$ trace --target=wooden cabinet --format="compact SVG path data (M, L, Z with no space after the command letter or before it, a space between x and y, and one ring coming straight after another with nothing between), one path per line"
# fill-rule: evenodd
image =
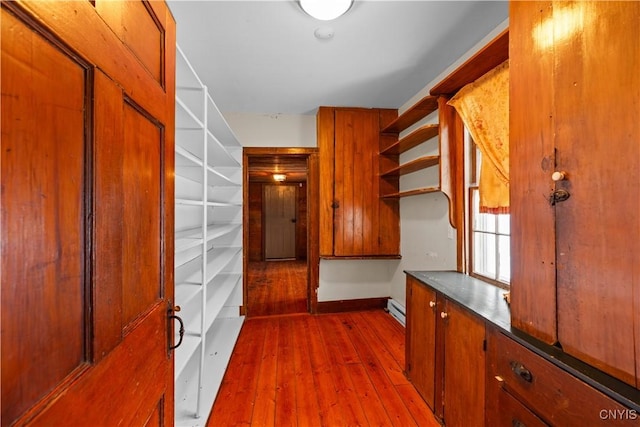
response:
M624 426L637 425L640 415L634 410L628 408L613 400L594 388L506 336L492 327L488 333L487 342L488 371L487 378L487 426L542 426L546 425L569 426L595 426L615 425Z
M447 426L482 426L484 421L485 346L485 326L483 321L455 303L411 277L407 277L407 305L406 370L407 376L437 416L442 419Z
M485 325L482 320L448 299L444 299L439 315L443 325L444 367L444 397L443 401L444 409L444 421L447 426L454 427L471 427L484 425L485 356Z
M381 190L379 176L381 167L378 155L380 143L380 129L397 116L396 110L377 109L320 107L317 117L317 127L320 164L320 256L325 257L398 257L400 234L399 205L398 200L384 200L380 198Z
M548 343L559 342L564 351L637 388L640 369L640 265L640 223L637 216L640 197L640 124L640 72L640 3L636 2L512 2L510 12L510 134L512 277L512 325Z
M242 148L183 53L178 46L177 65L175 175L175 299L181 310L179 314L184 320L185 333L180 346L176 349L175 370L176 385L175 416L177 425L185 426L198 424L199 420L206 419L215 398L243 322L239 309L242 303L242 181L241 152Z
M436 398L435 386L436 346L436 292L420 283L416 280L408 277L406 283L407 308L406 317L406 348L405 371L408 378L432 410L437 413L435 404Z

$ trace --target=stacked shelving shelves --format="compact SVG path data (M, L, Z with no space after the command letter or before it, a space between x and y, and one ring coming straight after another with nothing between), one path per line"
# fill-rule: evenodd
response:
M175 301L181 308L179 314L184 321L186 331L181 346L175 350L175 426L192 426L205 425L244 319L238 312L242 302L242 183L241 146L179 46L176 67L175 231Z
M381 138L383 144L380 148L380 155L388 159L383 163L388 166L381 173L381 179L386 182L382 184L381 188L394 189L381 195L384 198L397 198L440 191L440 186L414 188L403 192L399 190L399 177L416 171L439 166L441 161L440 155L426 155L404 163L399 163L399 155L431 140L439 135L439 124L426 124L419 127L400 139L398 135L438 109L438 101L436 96L426 96L391 123L381 130L381 134L392 138Z

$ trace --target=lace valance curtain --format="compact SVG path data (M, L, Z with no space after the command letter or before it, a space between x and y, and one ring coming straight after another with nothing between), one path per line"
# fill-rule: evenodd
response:
M509 65L507 60L475 81L463 87L448 103L454 107L462 119L482 154L482 159L479 183L480 212L497 214L509 212Z

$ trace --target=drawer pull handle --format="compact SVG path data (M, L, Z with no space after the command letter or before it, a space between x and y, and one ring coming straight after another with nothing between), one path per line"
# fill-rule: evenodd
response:
M531 373L525 366L520 363L515 361L511 361L510 364L512 371L521 378L525 381L531 383L533 378L532 374Z
M512 419L512 427L526 427L526 425L522 422L517 419Z

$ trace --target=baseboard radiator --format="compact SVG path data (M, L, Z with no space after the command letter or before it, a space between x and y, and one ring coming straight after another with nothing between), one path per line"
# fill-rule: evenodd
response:
M387 308L390 314L404 326L406 326L406 313L405 306L396 300L394 299L389 299L387 303Z

